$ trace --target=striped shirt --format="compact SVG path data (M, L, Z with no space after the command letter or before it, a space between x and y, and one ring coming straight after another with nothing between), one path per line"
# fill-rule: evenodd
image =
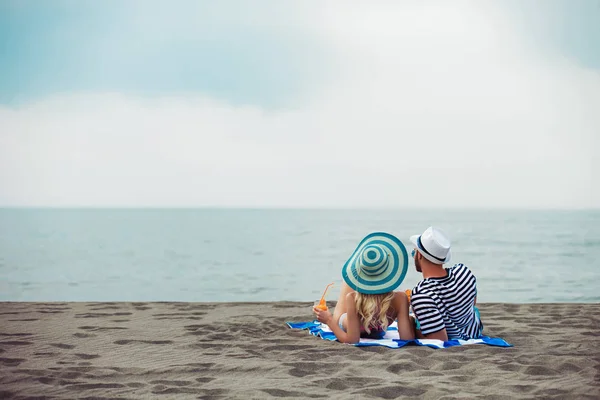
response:
M427 278L419 282L412 291L411 298L411 305L414 313L420 325L421 334L426 335L437 332L445 328L449 339L462 339L477 338L480 334L483 326L475 309L475 299L477 294L476 279L472 272L463 264L457 264L450 268L446 268L447 276L439 278Z

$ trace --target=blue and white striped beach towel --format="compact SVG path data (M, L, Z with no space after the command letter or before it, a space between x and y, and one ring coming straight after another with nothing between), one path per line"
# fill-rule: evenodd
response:
M463 340L451 340L445 341L433 339L400 340L397 329L397 322L394 322L388 329L385 335L380 339L371 339L361 338L359 342L353 346L384 346L390 348L400 348L409 344L413 344L430 347L435 349L446 348L457 346L475 344L483 344L502 347L512 347L512 345L500 338L495 338L483 336L477 339ZM298 329L307 330L311 335L320 337L325 340L334 341L338 340L328 326L321 323L315 320L311 322L287 322L288 326L293 329Z

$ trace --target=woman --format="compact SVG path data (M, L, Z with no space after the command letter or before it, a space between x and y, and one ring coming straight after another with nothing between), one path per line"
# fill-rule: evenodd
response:
M319 321L328 325L339 341L345 343L358 343L361 338L381 338L393 321L397 319L399 336L404 340L414 339L414 329L409 318L409 303L405 292L393 292L402 282L407 272L408 258L406 250L400 240L390 234L378 232L369 235L362 240L342 269L343 284L338 302L333 315L327 310L322 310L315 307L313 309Z

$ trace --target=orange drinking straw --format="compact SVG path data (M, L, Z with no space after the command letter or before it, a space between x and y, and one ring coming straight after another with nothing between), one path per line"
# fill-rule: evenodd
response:
M331 284L327 285L325 290L321 298L318 306L316 306L317 309L324 310L328 310L325 299L325 296L330 286L331 286L335 283L329 283Z

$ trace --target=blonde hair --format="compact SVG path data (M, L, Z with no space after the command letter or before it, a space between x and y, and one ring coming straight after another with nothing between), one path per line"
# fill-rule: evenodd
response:
M388 319L387 314L389 309L392 308L392 301L394 297L394 292L392 291L381 294L365 294L357 292L356 293L355 299L358 316L366 332L370 334L371 332L371 327L379 325L385 330L388 328Z

